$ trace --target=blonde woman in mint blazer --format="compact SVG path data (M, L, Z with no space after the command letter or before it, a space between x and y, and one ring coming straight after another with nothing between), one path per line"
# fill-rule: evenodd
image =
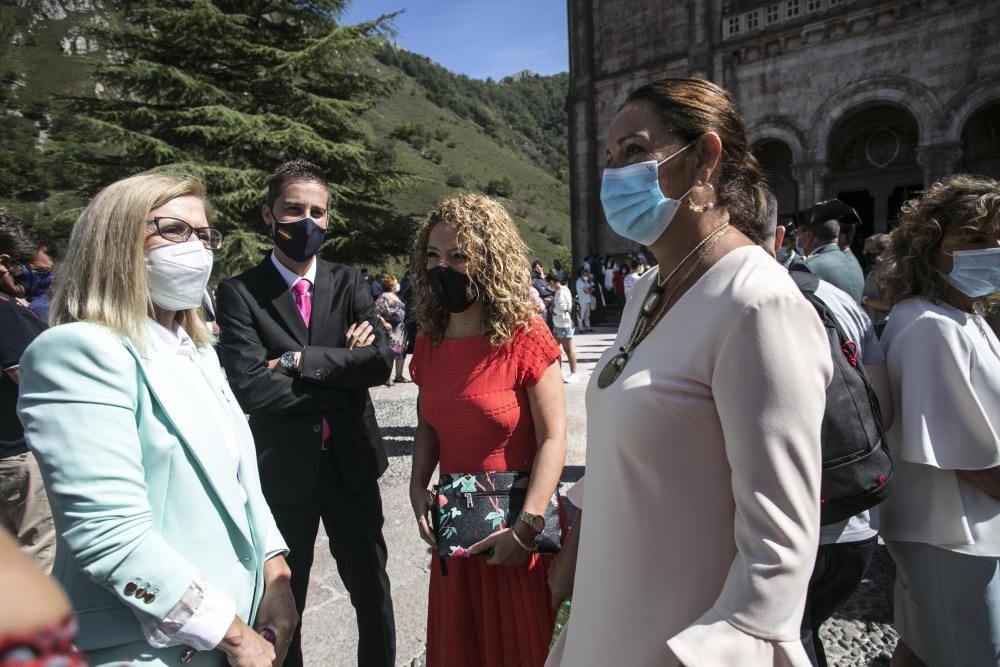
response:
M28 444L40 462L59 536L53 574L66 589L79 623L79 647L91 665L234 665L241 667L279 666L297 620L284 554L287 550L261 493L252 436L225 379L198 308L222 236L209 226L201 183L185 175L143 174L114 183L98 194L76 222L51 307L52 328L30 345L22 360L19 408Z

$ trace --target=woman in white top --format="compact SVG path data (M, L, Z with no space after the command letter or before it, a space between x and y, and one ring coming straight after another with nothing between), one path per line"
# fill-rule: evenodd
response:
M625 264L628 270L624 278L624 293L627 300L635 285L641 276L640 266L636 260L631 260Z
M577 483L569 498L583 509L549 577L555 603L572 593L572 614L546 664L568 667L677 667L810 665L800 638L800 626L819 533L820 429L832 364L825 332L815 313L784 270L760 245L765 186L731 95L711 83L695 79L669 79L633 91L610 127L601 196L606 217L615 232L647 247L659 263L638 281L626 306L617 340L599 361L587 390L588 449L585 492Z
M609 255L605 263L604 270L604 286L606 293L613 294L614 289L613 280L614 274L619 271L619 267Z
M1000 384L1000 343L982 316L984 304L1000 290L1000 185L995 180L962 175L932 185L921 199L908 202L882 259L882 283L893 306L882 339L897 418L887 437L895 458L896 490L881 506L881 532L897 565L894 621L901 638L892 665L977 666L1000 665Z
M578 273L578 277L575 284L578 301L580 305L580 332L591 332L590 317L592 309L596 304L595 288L588 270L581 268Z
M570 373L562 380L568 384L576 384L579 380L577 373L577 363L573 343L573 338L575 330L572 316L573 298L569 288L563 285L558 273L552 272L547 277L548 284L553 291L552 303L553 309L552 332L557 341L563 349L567 357Z

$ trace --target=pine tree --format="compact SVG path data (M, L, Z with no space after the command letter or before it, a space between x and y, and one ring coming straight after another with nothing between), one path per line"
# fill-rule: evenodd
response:
M220 278L256 262L269 245L260 216L267 174L282 160L296 158L311 160L323 169L331 184L330 233L321 255L341 261L373 262L405 251L411 228L389 208L387 194L400 184L401 176L374 147L359 116L391 91L393 82L379 75L372 56L382 45L392 17L354 26L338 25L336 19L346 0L120 0L111 14L116 17L94 31L105 55L96 67L97 96L71 98L72 115L57 127L53 149L90 192L118 178L149 169L191 172L205 180L215 213L215 225L225 230L226 243L216 258Z

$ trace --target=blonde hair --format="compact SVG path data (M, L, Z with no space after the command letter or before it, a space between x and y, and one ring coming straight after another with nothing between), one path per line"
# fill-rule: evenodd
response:
M50 323L56 325L79 321L101 324L124 336L141 349L147 346L148 321L152 308L148 287L144 248L146 222L151 211L178 197L191 196L204 200L205 190L200 180L185 174L145 173L115 182L98 193L81 214L73 228L51 302ZM178 311L176 320L197 345L212 344L212 338L206 327L199 308Z
M443 337L451 314L440 305L431 292L427 272L427 249L430 232L437 224L446 224L455 232L458 245L468 257L468 272L482 301L484 336L494 348L511 341L519 328L529 329L534 316L534 310L528 297L530 285L530 265L526 256L527 247L521 238L513 221L500 203L484 195L466 194L444 200L438 207L429 212L418 231L413 250L412 267L415 277L414 293L417 306L418 327L437 345Z
M946 281L944 276L932 266L931 260L934 252L939 248L943 237L949 230L958 229L968 232L993 231L1000 223L1000 183L990 178L962 174L952 176L934 184L918 199L909 200L903 205L899 223L889 236L888 246L881 255L878 279L888 303L894 304L911 297L922 297L935 301L942 301L946 293ZM986 297L985 301L993 302L996 298Z

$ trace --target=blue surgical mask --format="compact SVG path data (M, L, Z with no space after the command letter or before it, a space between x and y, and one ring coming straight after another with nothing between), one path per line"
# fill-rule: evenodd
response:
M1000 248L990 248L988 249L955 251L951 253L942 250L943 253L951 255L953 259L953 268L945 277L946 281L953 287L971 298L976 298L1000 292Z
M601 191L601 200L606 219L615 233L641 245L650 245L664 233L690 189L678 199L667 198L659 188L658 167L683 152L698 140L694 140L662 161L651 160L619 168L608 168L604 170Z

